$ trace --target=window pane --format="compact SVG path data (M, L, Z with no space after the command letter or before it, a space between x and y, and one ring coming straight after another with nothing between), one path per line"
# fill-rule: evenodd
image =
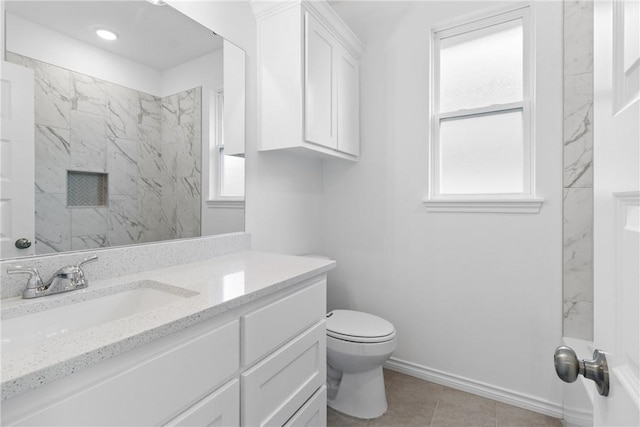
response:
M522 110L450 120L442 120L440 128L440 194L465 194L522 193L524 189L523 175L524 171L524 151Z
M244 197L244 193L245 159L240 157L225 155L223 155L222 166L223 173L221 189L221 197Z
M440 112L446 112L521 101L523 97L523 35L522 20L519 19L490 27L442 39L440 43Z

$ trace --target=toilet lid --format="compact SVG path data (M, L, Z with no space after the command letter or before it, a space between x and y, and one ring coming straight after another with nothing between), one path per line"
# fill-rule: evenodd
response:
M392 324L386 320L371 314L349 310L334 310L327 314L327 318L326 327L328 336L344 340L356 342L382 342L392 340L395 336L395 330Z

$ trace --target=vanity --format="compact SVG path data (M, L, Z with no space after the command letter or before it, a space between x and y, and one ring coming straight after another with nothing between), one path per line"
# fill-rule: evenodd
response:
M3 337L2 372L2 425L194 425L326 425L326 347L325 340L326 274L336 263L328 260L245 251L227 255L99 280L91 281L91 267L99 264L100 260L87 267L88 288L63 294L27 300L16 297L3 300L2 319L9 327ZM55 327L58 332L33 338L31 342L12 342L12 321L27 322L31 316L44 316L53 310L56 318L69 321L70 327ZM101 305L133 308L120 314L109 306L110 319L95 320ZM75 307L84 307L85 317L67 313Z

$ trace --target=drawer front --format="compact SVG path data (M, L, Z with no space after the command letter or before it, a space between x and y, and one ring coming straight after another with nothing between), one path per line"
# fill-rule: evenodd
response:
M240 397L239 392L240 388L238 379L234 379L168 423L165 426L170 427L181 426L190 427L213 426L239 426L240 408L239 401Z
M242 425L253 426L277 425L281 426L326 382L326 338L325 321L322 320L266 359L241 375L241 419Z
M112 426L131 425L160 425L169 420L214 390L216 386L239 370L239 325L237 320L221 327L188 340L168 350L152 356L115 374L83 388L64 399L16 421L15 425L79 426L96 425Z
M295 293L246 315L242 316L242 358L243 366L249 366L317 321L325 317L326 303L326 279L323 278L314 284Z
M324 384L314 395L311 399L305 403L303 407L285 424L285 427L297 427L301 426L306 427L325 427L327 424L327 392L326 387Z

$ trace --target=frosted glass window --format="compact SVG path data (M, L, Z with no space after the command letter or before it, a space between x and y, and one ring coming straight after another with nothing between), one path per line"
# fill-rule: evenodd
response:
M440 113L522 101L523 97L523 23L521 19L511 21L440 39L439 64Z
M221 149L222 163L222 184L220 189L222 197L244 197L244 187L245 183L244 179L245 173L245 159L241 157L223 155L223 151Z
M522 111L518 110L504 113L482 115L460 119L442 120L440 128L440 153L440 194L491 194L522 193L524 184L524 148Z

